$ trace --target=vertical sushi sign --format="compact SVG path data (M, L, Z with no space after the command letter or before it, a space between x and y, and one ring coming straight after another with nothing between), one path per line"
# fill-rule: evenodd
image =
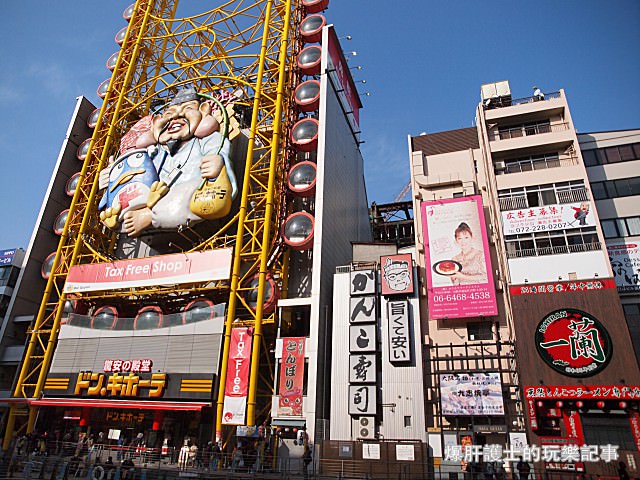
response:
M488 241L482 206L481 195L422 203L422 214L429 309L430 319L460 318L497 315L497 306L490 259Z

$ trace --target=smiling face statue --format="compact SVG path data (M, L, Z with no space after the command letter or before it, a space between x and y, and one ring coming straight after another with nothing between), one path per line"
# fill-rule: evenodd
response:
M205 116L211 114L211 106L207 103L201 103L196 99L188 100L180 103L173 102L161 115L154 116L152 125L152 129L154 137L159 144L171 146L187 141L195 136L198 127ZM175 98L179 100L179 95Z
M411 283L411 277L409 271L409 264L405 261L392 261L391 258L387 258L385 265L383 267L385 280L386 279L390 289L396 291L401 292L407 289Z

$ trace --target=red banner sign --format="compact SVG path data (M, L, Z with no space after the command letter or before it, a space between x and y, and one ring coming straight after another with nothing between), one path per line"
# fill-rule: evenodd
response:
M613 279L604 279L602 280L574 281L521 285L510 286L509 291L511 295L549 294L594 290L615 289L617 285Z
M563 418L568 438L575 444L580 446L585 444L584 435L580 415L577 411L573 410L569 412L563 409Z
M248 384L252 342L252 329L248 328L233 328L231 334L228 365L226 379L223 413L223 424L232 425L245 425L246 404L248 389Z
M630 420L631 428L637 450L640 454L640 416L638 412L631 412L629 419Z
M305 337L291 337L289 338L283 338L283 347L280 374L278 416L302 416L303 385L304 373L304 365Z
M619 400L633 400L640 399L640 385L595 385L591 386L524 386L525 398L530 399L550 399L554 400L563 399L578 399Z
M146 286L179 284L206 281L223 280L229 278L232 255L232 249L226 248L217 250L158 256L104 263L78 265L70 268L64 288L64 293L97 291Z

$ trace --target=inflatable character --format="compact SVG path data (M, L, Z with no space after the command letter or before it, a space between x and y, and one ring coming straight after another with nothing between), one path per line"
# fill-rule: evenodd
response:
M181 89L162 112L143 119L149 126L145 132L137 132L137 139L127 141L139 149L148 148L151 163L145 162L146 168L156 172L157 183L149 177L149 200L137 208L122 209L118 216L122 222L122 230L134 238L150 228L164 230L173 229L194 224L203 220L221 218L229 213L232 201L237 194L237 184L230 159L231 143L229 139L229 123L228 109L216 98L200 94L192 87ZM212 102L218 109L218 119L213 114ZM239 134L236 121L234 133ZM107 198L106 207L110 206Z
M107 227L116 230L120 228L124 215L129 211L142 208L152 208L161 196L166 193L166 189L160 188L158 175L154 165L146 149L136 149L128 152L117 159L109 169L108 183L104 194L99 204L100 218Z

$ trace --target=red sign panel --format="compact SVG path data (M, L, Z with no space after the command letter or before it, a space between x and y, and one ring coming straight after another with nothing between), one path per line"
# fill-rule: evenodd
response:
M229 279L232 253L230 248L217 250L157 256L112 262L71 266L64 289L64 293L95 291L148 286L178 284Z
M640 416L638 412L631 412L629 419L630 419L631 428L634 439L635 444L638 451L640 454Z
M413 294L414 290L413 271L413 260L411 254L399 254L399 255L380 256L381 276L382 287L381 290L382 295L408 295Z
M252 329L248 328L234 328L231 332L228 366L226 380L223 413L223 424L232 425L245 425L246 404L248 389L248 384L252 342Z
M303 385L304 373L304 365L305 337L292 337L288 338L283 338L283 344L282 359L280 373L278 416L302 416Z
M328 52L331 65L340 84L340 88L344 90L344 94L346 98L357 126L359 123L359 110L361 105L354 81L352 77L348 66L342 52L338 38L333 27L328 28L329 33L328 40Z
M613 289L617 287L614 279L604 279L602 280L591 280L577 281L555 282L547 283L510 286L509 291L511 295L551 294L595 290Z
M482 316L495 316L498 312L486 228L483 212L481 195L427 202L422 203L423 236L425 245L425 265L427 277L427 292L430 319L464 318Z
M563 418L566 432L568 437L574 444L579 445L584 445L585 443L581 420L579 412L573 410L569 412L563 409Z
M595 399L600 400L633 400L640 399L640 385L597 385L587 386L582 385L578 386L524 386L525 397L528 399L553 400L565 399L570 400L584 399L587 400Z

